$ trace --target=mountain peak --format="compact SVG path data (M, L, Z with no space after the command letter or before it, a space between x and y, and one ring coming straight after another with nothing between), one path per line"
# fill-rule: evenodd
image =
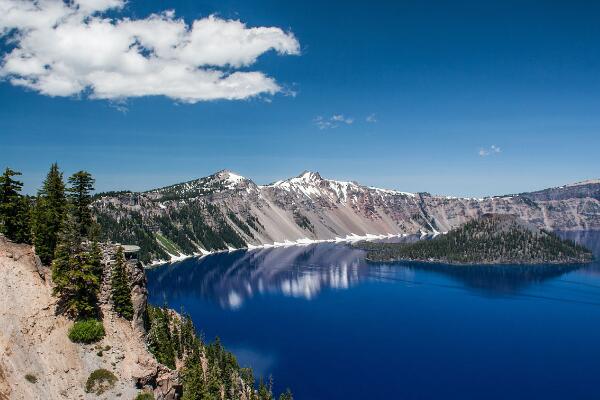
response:
M301 174L297 176L297 179L301 179L305 181L319 181L323 180L319 172L306 170L301 173Z
M223 169L215 173L213 176L221 180L227 181L228 183L235 184L246 180L248 179L232 171L227 169Z

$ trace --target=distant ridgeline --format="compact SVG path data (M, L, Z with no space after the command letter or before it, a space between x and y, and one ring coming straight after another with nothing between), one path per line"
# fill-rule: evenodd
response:
M389 235L445 232L464 224L474 216L489 213L514 214L533 226L551 231L562 230L600 230L600 179L534 192L478 199L431 195L427 193L409 193L365 186L352 181L340 181L322 178L317 172L305 172L298 176L265 185L258 185L251 180L225 170L206 177L143 192L108 192L95 195L91 208L99 227L101 240L140 245L139 259L146 264L159 260L168 261L173 257L276 243L315 240L328 240L356 236Z
M396 261L400 260L434 262L454 264L565 264L590 262L593 258L591 252L582 246L560 238L556 234L535 228L513 215L507 214L484 214L482 217L472 220L457 228L430 240L422 240L411 244L359 242L356 246L367 251L367 259L371 261Z

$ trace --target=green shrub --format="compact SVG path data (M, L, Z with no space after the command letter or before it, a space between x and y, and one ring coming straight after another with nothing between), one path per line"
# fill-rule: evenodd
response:
M35 384L38 380L36 376L32 374L26 374L25 377L26 380L31 383Z
M72 341L78 343L92 343L97 341L103 338L105 334L104 326L103 326L102 322L94 319L90 319L86 320L77 321L69 330L68 336Z
M114 385L118 378L111 372L105 369L97 369L91 373L86 382L85 389L87 393L95 393L96 395L100 395L106 391L111 389Z
M155 398L151 392L141 392L143 393L139 393L135 398L135 400L154 400Z

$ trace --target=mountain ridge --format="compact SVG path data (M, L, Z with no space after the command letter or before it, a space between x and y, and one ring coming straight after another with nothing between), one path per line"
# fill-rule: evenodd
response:
M98 194L93 205L94 212L101 227L103 239L141 244L144 262L167 260L187 255L281 243L302 243L358 237L432 233L444 232L484 213L498 213L513 214L537 227L552 230L585 230L600 229L600 181L593 180L525 193L479 198L432 195L426 192L414 193L365 186L353 181L341 181L323 178L319 172L305 171L298 176L262 185L229 170L222 170L208 176L143 192L123 192Z
M122 192L133 193L148 193L159 192L169 188L197 183L205 182L212 179L217 179L226 180L228 175L232 177L233 180L246 181L260 188L277 186L283 183L292 181L297 182L305 176L310 176L312 180L319 180L344 184L351 184L385 192L390 192L409 195L417 195L421 193L437 197L468 199L476 199L480 200L489 198L526 195L545 191L566 189L592 185L600 188L600 178L592 178L565 184L558 186L536 189L531 191L505 194L498 194L488 195L480 197L476 196L458 195L447 195L440 193L433 193L426 191L409 192L396 189L376 187L362 184L355 180L347 181L327 178L323 178L322 174L318 171L304 170L298 175L263 184L256 183L252 179L242 175L233 170L225 168L205 176L183 181L178 183L137 191L124 190L118 191L105 191L97 193L96 196L112 193L118 193Z

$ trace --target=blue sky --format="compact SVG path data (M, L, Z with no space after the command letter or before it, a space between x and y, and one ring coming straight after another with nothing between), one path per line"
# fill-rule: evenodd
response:
M121 100L94 99L90 87L75 95L49 97L36 89L12 85L8 76L0 84L0 164L22 171L28 193L36 191L51 162L57 161L67 174L83 168L95 174L98 190L126 189L141 190L199 177L227 167L262 184L298 174L304 170L316 170L326 177L403 190L458 195L483 195L521 192L600 176L600 24L596 23L600 8L599 2L527 1L370 1L290 2L274 1L181 1L145 2L130 0L123 9L110 11L106 17L140 19L170 9L188 24L212 14L225 21L238 19L249 27L280 27L282 40L293 37L299 44L298 52L264 51L250 64L222 70L259 71L275 81L280 92L242 99L188 102L163 96L136 96ZM15 46L5 42L1 55L7 55Z

